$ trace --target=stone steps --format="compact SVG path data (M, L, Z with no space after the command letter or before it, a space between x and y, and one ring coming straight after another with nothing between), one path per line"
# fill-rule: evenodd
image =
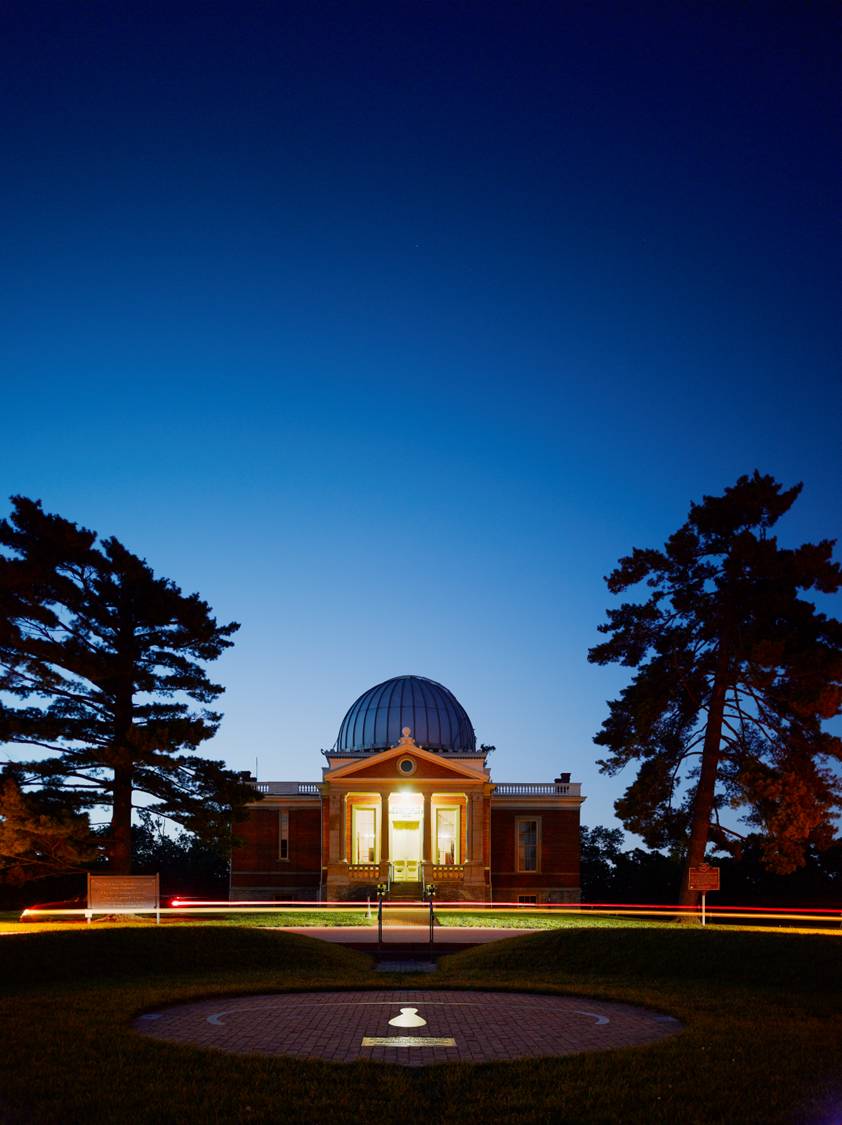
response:
M421 881L415 882L404 882L392 883L390 889L388 897L388 901L419 901L423 895L423 887Z

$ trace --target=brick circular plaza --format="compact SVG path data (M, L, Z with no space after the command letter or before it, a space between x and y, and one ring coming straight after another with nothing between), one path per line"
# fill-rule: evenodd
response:
M412 1066L449 1062L478 1063L522 1058L553 1057L652 1043L681 1030L681 1023L672 1017L631 1005L579 997L518 993L403 989L347 992L303 992L222 997L174 1006L141 1014L133 1024L144 1035L175 1043L232 1052L343 1062L370 1060Z

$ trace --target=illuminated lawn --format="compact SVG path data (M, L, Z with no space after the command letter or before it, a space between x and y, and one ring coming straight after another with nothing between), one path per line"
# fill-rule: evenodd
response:
M443 909L435 911L441 925L463 928L472 927L507 928L517 929L626 928L686 929L700 924L697 915L679 920L669 912L638 917L620 913L616 915L568 912L482 911L466 911ZM824 917L806 921L803 917L792 920L779 917L768 920L761 914L737 917L715 916L708 923L708 929L719 929L778 932L782 929L794 934L820 932L831 936L842 935L842 926L837 918Z
M671 919L642 919L516 911L469 911L436 909L436 919L441 926L526 929L646 927L676 925ZM374 927L377 923L376 904L369 918L365 909L307 910L300 909L275 911L267 913L203 914L192 917L185 915L163 915L161 924L168 926L197 925L260 928L336 926L343 927ZM40 921L20 923L19 912L0 914L0 933L24 933L75 930L88 924L82 919L68 920L60 916ZM96 929L155 926L154 916L140 916L129 919L96 918L92 924ZM389 911L387 907L385 917L388 926Z
M619 927L624 928L671 925L676 925L671 920L615 918L582 914L514 911L466 911L441 909L435 912L440 925L464 928L471 927L530 929L605 928Z
M372 918L367 918L365 908L341 910L296 910L249 914L211 914L198 916L199 924L210 926L228 926L252 928L279 927L330 926L351 927L376 925L376 909L372 909ZM66 917L56 916L51 920L20 923L20 912L0 912L0 934L67 931L75 931L88 925L83 918L68 921ZM156 926L154 916L146 915L116 920L103 916L96 917L90 926L97 929ZM184 915L175 914L162 916L161 924L165 926L197 925L197 919Z
M436 908L438 925L462 928L547 929L596 928L612 929L647 928L683 929L698 924L696 919L677 922L674 915L638 917L587 913L510 910L470 910ZM366 908L310 909L297 908L259 913L238 913L162 914L161 924L167 927L193 925L249 928L346 927L374 927L377 923L375 904L368 918ZM842 936L842 925L838 919L792 920L780 919L768 921L761 916L736 918L715 918L709 922L709 929L718 928L777 931L783 929L793 933L817 932ZM68 919L61 916L21 924L18 912L0 912L0 934L75 931L87 925L83 918ZM91 925L98 929L155 926L154 917L148 915L129 918L96 917ZM385 917L388 926L389 911L387 907Z
M630 919L576 915L547 915L512 912L465 912L436 910L436 917L440 926L495 928L532 930L537 929L671 927L677 924L669 920ZM342 911L281 911L263 914L203 915L192 918L176 915L162 916L161 926L186 926L257 928L334 927L377 927L376 907L368 919L365 910ZM18 913L0 916L0 935L53 932L76 931L87 926L84 919L70 921L57 917L52 920L20 923ZM115 919L98 916L91 925L97 930L119 928L141 928L155 926L154 916ZM388 927L388 910L385 923Z
M444 959L437 974L392 978L371 972L369 958L332 945L280 932L230 926L161 926L67 931L4 939L0 948L0 1120L7 1122L331 1121L437 1122L536 1121L673 1123L835 1121L842 1117L842 1019L837 1011L842 947L838 938L659 927L560 929L494 943ZM400 987L506 988L564 991L649 1005L682 1019L687 1030L654 1046L557 1060L534 1060L477 1067L387 1068L366 1062L344 1067L200 1051L140 1038L127 1025L137 1011L191 997L293 988L382 987L388 982Z

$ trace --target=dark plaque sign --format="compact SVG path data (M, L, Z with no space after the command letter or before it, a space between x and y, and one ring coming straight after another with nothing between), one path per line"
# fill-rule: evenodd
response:
M692 891L707 892L720 890L720 870L707 864L703 864L689 869L688 889Z

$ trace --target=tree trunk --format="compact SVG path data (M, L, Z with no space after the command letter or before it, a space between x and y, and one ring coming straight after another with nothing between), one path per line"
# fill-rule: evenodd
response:
M111 832L108 854L110 872L117 875L131 875L132 857L131 829L133 786L133 756L130 748L133 717L134 669L135 668L134 625L130 605L124 602L120 605L116 656L121 668L122 674L116 686L115 700L113 753L114 779Z
M131 827L132 803L132 773L131 766L117 766L114 772L114 784L110 840L108 850L109 874L126 875L131 874L132 852Z
M728 687L728 654L726 646L721 641L717 656L717 665L708 712L699 779L694 799L689 840L679 899L680 905L691 906L699 903L699 892L688 890L689 868L703 864L708 839L711 819L714 806L715 788L719 763L725 701Z

